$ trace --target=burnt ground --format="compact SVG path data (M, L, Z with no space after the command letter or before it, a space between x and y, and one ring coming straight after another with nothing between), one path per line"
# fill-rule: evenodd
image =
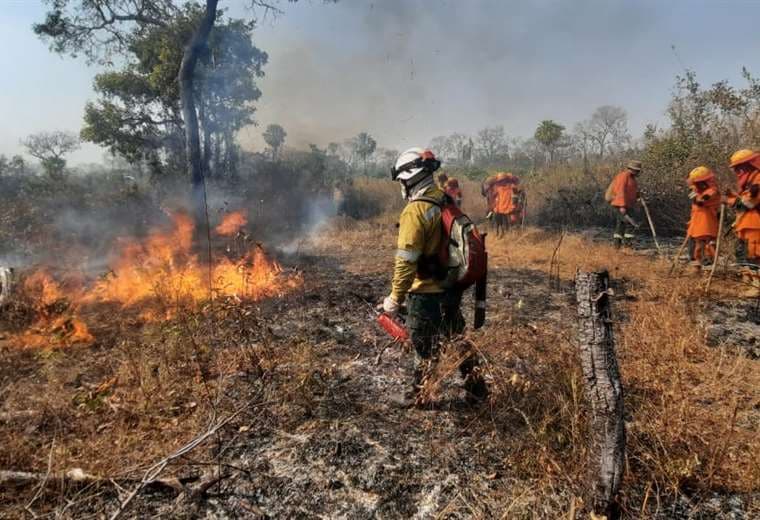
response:
M426 409L402 409L391 398L405 389L411 375L411 353L389 343L373 323L367 301L377 302L387 290L387 274L383 272L361 276L343 271L332 259L309 257L296 260L310 282L297 303L272 319L270 329L277 343L308 342L313 358L312 395L303 403L290 402L268 411L264 424L251 424L224 457L241 470L216 496L184 511L171 502L144 501L145 513L220 518L255 515L276 518L429 518L444 512L453 517L468 517L475 513L497 516L499 509L493 499L494 489L510 488L509 450L493 449L494 430L487 406L472 409L465 404L456 372L442 386L436 400ZM490 319L507 319L524 324L555 319L546 312L567 313L571 307L561 304L567 297L550 295L545 272L496 269L491 272L492 295ZM527 508L538 516L566 506L571 497L558 495L551 500ZM502 435L525 436L525 424L499 425ZM525 495L513 508L524 511L534 498ZM524 482L514 486L524 488Z
M198 476L219 463L228 477L197 500L179 499L175 490L147 488L135 499L124 517L203 518L554 518L567 515L581 485L556 474L553 485L540 484L516 470L522 442L534 434L532 425L516 415L493 414L493 402L474 408L465 405L458 375L454 371L437 390L434 402L422 409L401 409L391 398L405 389L411 375L412 354L390 343L374 323L370 304L379 301L388 291L391 247L324 254L323 250L283 258L286 265L304 272L304 290L257 306L249 324L243 316L238 326L256 328L251 340L272 352L289 351L286 364L272 367L268 376L239 372L228 397L238 402L253 402L218 437L208 453L192 453L167 469L167 474ZM536 262L532 269L512 269L496 258L489 274L488 323L509 323L513 328L530 332L538 329L573 342L575 313L570 285L549 286L548 262ZM750 496L716 494L696 506L684 495L675 503L658 505L660 518L746 518ZM115 509L118 494L110 487L87 501L73 502L67 514L73 517L100 516ZM619 279L615 288L623 302L636 281ZM465 300L464 309L471 324L471 301ZM627 319L621 305L618 319Z

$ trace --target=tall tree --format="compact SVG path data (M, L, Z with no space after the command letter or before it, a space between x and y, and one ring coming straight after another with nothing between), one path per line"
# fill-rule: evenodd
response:
M504 127L500 125L492 127L485 127L478 132L476 140L479 153L482 159L489 163L493 163L497 159L506 155L508 149L507 144Z
M627 115L625 110L620 107L606 105L597 108L592 115L588 124L589 126L592 138L597 146L599 158L603 158L610 145L621 145L629 138L627 126Z
M279 153L285 141L287 134L283 127L277 124L269 124L262 135L266 143L270 147L272 154L272 159L275 160L279 157Z
M378 143L366 132L361 132L352 140L353 148L355 156L361 160L363 164L363 173L366 177L367 171L367 163L369 159L375 151Z
M130 47L127 62L120 70L101 73L95 76L95 89L99 98L85 106L85 125L82 131L83 139L108 147L111 152L124 156L134 162L152 158L155 165L184 170L184 131L180 108L180 99L176 80L183 54L182 46L196 26L202 11L196 7L182 13L167 26L148 29ZM196 95L202 142L202 163L205 175L234 174L237 145L234 139L235 132L243 126L253 122L253 102L261 96L254 80L261 75L267 55L252 45L251 36L252 24L239 20L221 20L213 30L196 75ZM209 166L213 157L214 167Z
M540 122L534 134L535 139L545 150L549 155L549 161L553 163L554 159L555 153L563 137L564 130L564 126L555 122L552 120L545 120Z
M182 13L183 9L198 7L198 3L180 4L172 0L45 0L49 7L45 21L34 26L34 31L41 37L50 41L51 49L57 53L76 55L82 52L91 61L107 66L113 66L113 56L125 54L134 43L149 29L168 25ZM217 16L218 0L205 0L198 23L185 43L177 78L184 129L184 141L187 168L190 174L197 217L203 215L203 169L197 109L195 95L195 82L196 66L205 50ZM249 0L250 5L273 9L267 1Z
M62 180L65 176L65 171L66 163L65 156L80 147L80 142L78 137L70 132L57 131L53 132L42 132L30 135L21 142L25 146L29 155L36 158L40 161L44 171L52 180Z

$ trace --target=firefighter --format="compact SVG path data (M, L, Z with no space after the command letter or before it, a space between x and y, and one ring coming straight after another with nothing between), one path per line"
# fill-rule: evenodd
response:
M631 212L639 197L637 178L641 171L641 161L630 161L624 170L617 174L606 191L605 198L613 208L615 212L616 224L613 236L615 247L619 248L622 244L629 245L634 236L633 232L639 225L632 219Z
M687 182L690 189L689 197L691 201L691 215L687 230L687 235L692 242L692 246L690 255L691 265L695 272L699 272L703 266L711 264L714 258L715 250L715 242L718 232L718 209L721 203L721 199L714 172L704 166L699 166L690 172Z
M438 359L440 339L463 333L465 323L460 309L462 292L443 289L438 274L442 268L438 261L443 236L440 206L429 201L436 200L443 202L446 196L434 182L433 174L441 165L431 151L420 148L411 148L400 155L392 171L392 178L401 184L402 194L407 203L400 216L397 247L391 293L383 301L381 310L394 317L405 303L407 311L407 325L414 350L414 373L411 386L398 401L406 407L419 401L419 394L425 374L435 365ZM487 388L477 369L477 359L474 353L468 352L459 368L464 380L468 400L481 401L487 396Z
M462 191L456 178L448 178L443 188L443 191L452 198L458 207L461 207L462 203Z
M496 181L496 175L493 175L486 178L481 185L481 193L484 198L486 198L486 202L488 210L487 212L486 219L490 221L493 219L494 211L494 193L493 186Z
M509 224L510 214L513 210L512 201L512 196L511 175L506 173L499 173L496 176L492 189L494 193L493 198L493 204L494 218L496 226L496 231L497 237L501 237L509 228Z
M745 296L750 297L760 297L760 241L760 152L744 149L736 152L730 157L730 166L737 176L738 192L727 191L727 202L736 210L736 218L733 228L739 240L736 253L737 262L741 267L742 280L750 286Z

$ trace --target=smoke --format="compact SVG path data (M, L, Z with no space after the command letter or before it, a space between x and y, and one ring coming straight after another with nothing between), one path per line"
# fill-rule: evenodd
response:
M305 225L295 237L277 246L277 249L283 253L290 255L297 254L302 250L303 246L318 237L328 224L330 218L335 217L337 213L337 204L334 198L326 196L321 196L307 201L307 210L306 214Z
M383 145L400 149L414 145L426 145L432 136L458 132L473 133L485 125L504 124L510 135L531 135L540 119L554 118L568 125L588 117L596 106L607 103L625 105L650 85L633 84L631 68L645 65L621 60L631 48L645 48L656 30L650 17L655 6L592 2L580 3L435 2L391 0L380 3L364 1L293 6L280 21L258 29L253 38L270 54L270 64L261 83L263 94L257 117L263 127L270 123L282 124L288 133L288 145L300 148L311 142L325 147L330 141L340 142L366 129ZM247 147L261 150L260 128L243 130L240 141ZM665 98L674 74L664 74L660 97ZM593 82L578 80L593 77ZM654 108L658 113L664 103Z

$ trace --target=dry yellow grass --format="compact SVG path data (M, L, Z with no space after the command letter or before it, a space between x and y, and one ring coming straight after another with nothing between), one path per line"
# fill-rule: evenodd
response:
M756 493L760 488L760 435L758 429L758 408L760 404L760 363L727 348L709 347L696 318L706 298L702 292L703 280L692 276L672 277L668 261L626 251L573 234L567 234L558 252L559 276L569 299L576 270L608 270L618 290L614 310L618 357L624 384L628 437L627 466L622 501L623 510L632 517L645 518L657 511L660 503L671 503L681 494L699 501L714 492L731 494ZM535 497L522 505L529 510L560 487L581 493L587 449L585 400L575 341L574 311L564 314L568 322L558 323L536 311L536 325L512 322L510 309L496 309L500 322L491 318L489 327L472 335L473 342L489 361L486 365L494 386L488 425L482 431L495 442L509 443L514 459L506 462L518 478L525 478L525 494ZM364 276L382 273L390 277L395 230L385 224L392 215L373 223L346 225L329 241L320 243L322 252L339 256L349 272ZM533 228L510 233L504 240L489 239L490 266L493 271L527 271L537 276L532 283L548 283L550 258L558 242L560 234ZM441 381L455 371L458 352L453 348L440 365L433 381ZM729 298L740 288L730 279L718 279L711 297ZM371 242L377 257L373 261L355 251ZM504 491L504 500L514 500L514 489ZM497 304L492 283L491 312ZM517 435L509 425L522 424Z

